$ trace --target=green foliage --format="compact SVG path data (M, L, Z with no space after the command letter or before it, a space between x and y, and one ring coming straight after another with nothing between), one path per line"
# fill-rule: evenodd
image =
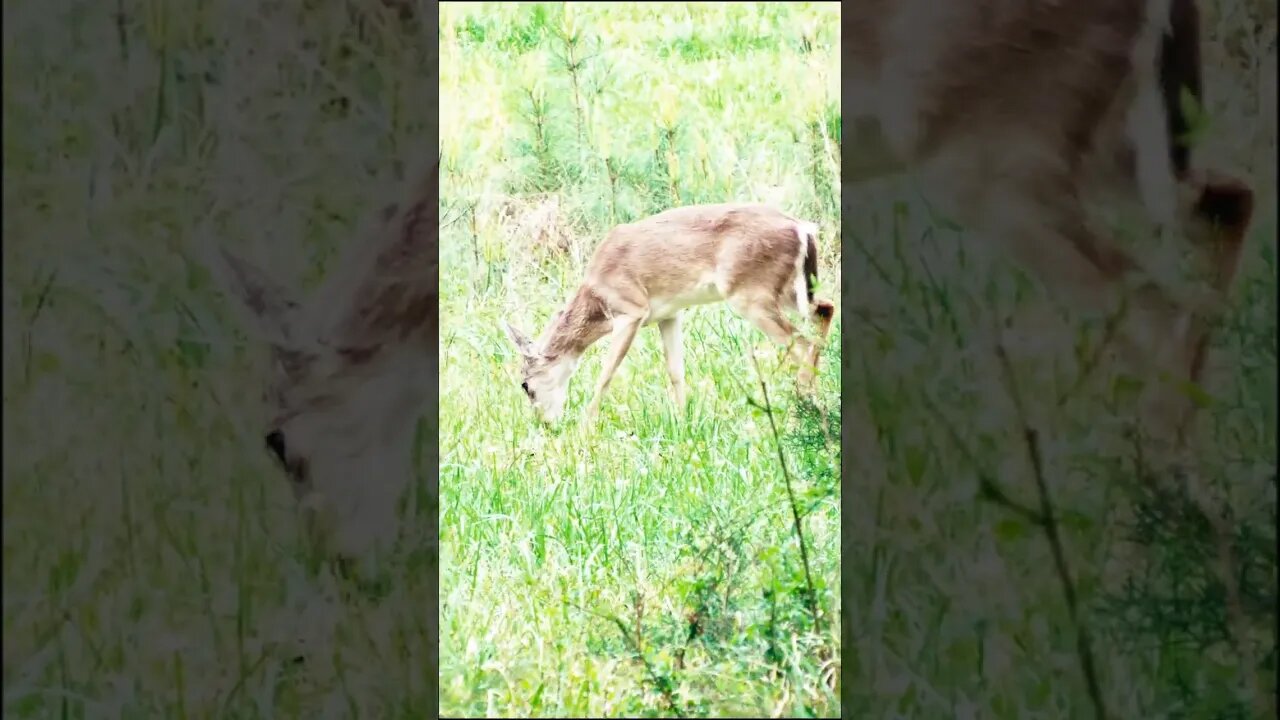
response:
M538 426L518 385L516 359L500 325L503 319L536 334L574 290L591 252L609 227L682 204L766 199L821 225L823 293L838 302L839 193L837 7L832 5L575 3L442 5L442 216L456 219L441 235L441 635L442 713L459 715L612 716L837 715L835 623L839 572L839 315L822 365L816 405L794 398L777 350L756 329L721 305L692 310L684 319L689 408L673 406L656 330L642 330L610 388L598 426L579 424L607 340L589 351L571 384L566 421L554 429ZM803 520L821 627L815 625L776 447L765 415L746 401L762 399L747 351L759 352Z

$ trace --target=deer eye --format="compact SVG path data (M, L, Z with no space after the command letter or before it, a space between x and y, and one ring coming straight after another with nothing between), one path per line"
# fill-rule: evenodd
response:
M273 430L265 436L265 444L282 464L287 464L286 457L286 450L284 436L280 430Z

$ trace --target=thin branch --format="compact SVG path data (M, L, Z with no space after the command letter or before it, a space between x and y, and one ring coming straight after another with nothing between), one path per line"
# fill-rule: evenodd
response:
M1061 408L1068 402L1073 395L1080 391L1099 366L1106 351L1117 337L1118 331L1129 310L1128 299L1127 295L1122 297L1122 301L1116 312L1108 317L1104 326L1103 337L1094 352L1086 360L1072 385L1060 394L1057 399L1057 407Z
M619 616L606 616L616 624L627 643L633 646L637 657L644 667L651 681L667 703L669 711L677 718L684 718L680 710L670 686L670 680L664 676L658 675L631 634L625 623Z
M635 650L637 658L644 667L649 678L666 702L671 713L678 718L685 717L680 710L670 686L670 681L656 672L638 645L626 623L622 618L615 614L603 612L586 607L571 600L564 600L565 604L580 612L613 622L619 629L625 642Z
M1023 517L1031 523L1042 526L1046 524L1046 519L1044 515L1012 499L994 482L988 476L979 476L980 496L984 499L999 505Z
M54 284L58 276L58 270L56 267L50 271L37 296L35 304L28 318L24 332L24 374L24 381L29 383L31 378L31 371L34 336L34 328L49 299Z
M1044 519L1038 512L1013 499L990 474L984 471L976 457L960 437L953 424L943 423L953 444L967 462L978 474L979 494L981 498L998 504L1022 516L1034 524L1043 525ZM940 410L927 394L921 394L925 404L936 417L943 417Z
M820 635L822 631L821 621L818 609L816 592L811 573L806 542L803 533L802 522L789 471L787 467L780 435L777 428L767 390L767 386L754 353L750 353L751 360L756 371L762 393L765 413L768 418L774 439L780 465L782 471L792 513L795 531L799 544L808 593L808 605L813 618L815 632Z
M1062 542L1055 510L1044 471L1038 433L1027 424L1022 401L1010 362L1002 344L997 344L996 353L1007 379L1009 391L1022 427L1022 435L1030 459L1039 496L1041 524L1051 548L1057 573L1062 585L1069 616L1077 632L1077 652L1089 695L1097 718L1105 720L1108 716L1096 670L1090 635L1086 626L1080 619L1075 585L1071 575Z

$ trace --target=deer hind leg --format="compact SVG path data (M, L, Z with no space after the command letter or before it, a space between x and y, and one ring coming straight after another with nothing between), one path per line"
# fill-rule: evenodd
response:
M1212 328L1220 318L1236 275L1245 236L1252 215L1253 195L1249 187L1237 180L1209 173L1198 174L1186 183L1192 203L1183 215L1187 217L1181 239L1187 243L1186 250L1200 262L1205 274L1200 280L1208 293L1193 293L1193 298L1182 303L1169 302L1169 325L1154 330L1164 330L1166 337L1148 340L1142 350L1145 357L1165 358L1155 368L1167 374L1148 397L1143 412L1151 425L1160 429L1163 440L1172 440L1174 453L1184 452L1197 417L1197 406L1183 384L1203 384Z
M1252 189L1240 180L1208 171L1197 176L1191 183L1195 197L1190 224L1190 242L1206 263L1207 279L1214 300L1225 300L1235 280L1246 233L1252 217L1254 200ZM1187 317L1186 350L1189 361L1188 375L1191 382L1200 384L1204 378L1214 313L1197 313ZM1194 417L1189 413L1178 420L1177 441L1180 446L1185 445Z
M671 396L678 408L684 408L686 397L684 379L684 370L681 319L678 314L658 323L662 340L667 369L671 384Z
M587 410L587 419L594 419L598 414L602 398L614 374L629 350L638 329L645 319L644 315L626 315L617 317L614 321L608 353L606 357L591 401Z
M815 300L813 304L812 313L817 325L817 339L810 347L806 362L806 366L816 374L819 364L820 355L828 337L835 309L834 304L826 300Z
M729 305L740 315L755 325L776 343L787 348L791 358L799 365L797 380L801 387L807 388L812 383L813 375L812 367L808 365L809 343L797 334L794 327L784 316L779 302L776 297L765 298L758 295L737 294L728 298Z

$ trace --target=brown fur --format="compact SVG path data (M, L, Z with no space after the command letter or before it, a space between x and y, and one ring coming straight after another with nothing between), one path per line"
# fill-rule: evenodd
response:
M438 203L436 199L439 164L438 159L420 182L422 186L401 213L398 205L387 209L384 222L393 239L381 248L373 263L373 270L364 280L351 300L351 312L335 332L344 340L343 350L369 353L380 343L390 339L404 341L415 335L429 335L434 338L436 311L438 304L438 258L436 253L423 253L423 246L434 245L438 226Z
M607 285L612 292L640 304L647 298L677 293L697 280L698 273L717 265L723 266L728 292L735 292L746 286L764 286L778 293L792 276L796 242L794 219L762 207L748 206L713 205L677 208L640 222L616 227L597 249L587 270L587 285Z
M554 359L567 354L580 354L586 347L602 338L609 330L608 308L598 293L585 284L576 291L575 295L562 311L558 313L549 328L544 352L548 358Z

